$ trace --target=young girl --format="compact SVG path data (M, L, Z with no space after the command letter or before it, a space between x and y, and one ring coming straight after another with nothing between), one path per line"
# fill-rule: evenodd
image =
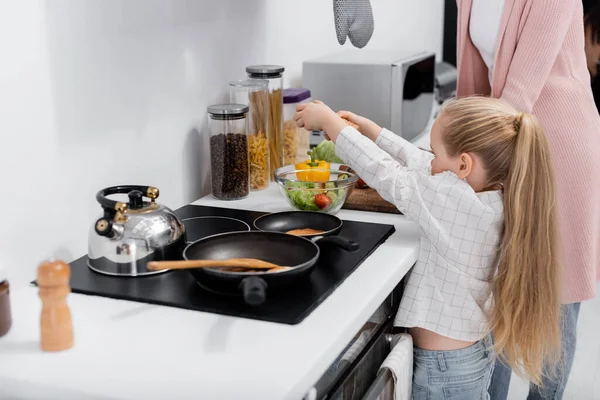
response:
M395 324L409 328L415 345L414 358L413 395L415 399L488 399L487 391L494 364L494 353L499 354L517 371L535 383L551 371L543 367L556 365L560 357L559 301L554 183L548 146L542 128L531 115L518 112L502 101L484 97L472 97L453 101L444 105L432 128L430 141L432 153L425 152L368 119L346 112L339 114L359 126L357 131L324 104L317 102L298 106L295 119L298 126L311 130L323 130L336 145L336 152L362 179L407 216L419 224L421 235L418 259L409 276ZM494 333L494 344L489 333Z

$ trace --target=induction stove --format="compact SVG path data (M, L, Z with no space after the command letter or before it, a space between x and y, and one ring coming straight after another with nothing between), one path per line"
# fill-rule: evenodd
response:
M165 306L292 325L300 323L339 287L373 251L377 249L395 231L394 226L345 220L339 235L359 243L360 249L355 252L345 252L340 249L330 249L327 253L322 255L317 265L308 277L284 292L268 294L265 303L259 306L249 306L238 296L212 292L197 282L188 271L182 270L141 277L124 277L104 275L93 271L87 265L87 256L83 256L71 263L71 289L73 293L98 296ZM182 220L186 229L186 241L191 242L210 236L223 233L252 230L254 219L266 214L257 212L205 206L188 205L174 211Z

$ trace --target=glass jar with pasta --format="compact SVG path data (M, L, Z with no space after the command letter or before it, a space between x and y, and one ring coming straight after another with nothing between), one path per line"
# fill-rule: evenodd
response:
M254 65L246 68L249 79L256 80L268 80L268 132L270 163L270 180L274 179L274 171L283 165L283 151L284 147L283 140L283 116L282 112L283 102L283 94L282 92L284 67L276 65Z
M303 88L286 88L283 92L284 143L284 165L289 165L305 161L307 158L307 154L310 149L310 133L303 128L298 128L293 118L298 104L311 102L311 94L310 90Z
M250 186L251 190L256 191L265 189L269 186L270 178L270 159L268 123L268 81L264 80L237 80L229 83L230 91L230 102L235 103L249 105L248 122L248 141L250 172Z

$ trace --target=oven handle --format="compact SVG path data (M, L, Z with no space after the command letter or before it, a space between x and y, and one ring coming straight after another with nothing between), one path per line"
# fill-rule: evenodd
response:
M395 389L394 384L395 386L394 377L392 371L386 367L382 367L379 371L375 380L371 385L366 393L361 400L376 400L381 397L391 381L391 387L393 392ZM385 336L391 347L394 339L395 335L390 334L386 334Z
M365 395L362 400L375 400L379 399L384 392L390 381L392 382L392 390L394 390L394 386L393 375L390 369L384 368L378 372L376 380L372 384Z

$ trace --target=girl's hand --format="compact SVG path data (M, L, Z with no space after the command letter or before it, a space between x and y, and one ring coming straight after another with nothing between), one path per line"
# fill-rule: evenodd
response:
M336 113L340 116L340 117L348 121L354 125L358 126L357 130L362 133L361 128L369 120L364 117L358 115L348 111L341 110Z
M328 106L321 102L315 101L316 102L301 104L297 106L297 112L294 117L295 120L298 127L302 127L309 131L314 130L323 131L327 122L336 117L335 113Z
M343 128L346 127L346 123L332 110L326 105L319 101L314 101L316 102L297 105L297 113L294 115L294 119L298 127L302 127L309 131L324 131L331 140L335 141L338 135Z
M378 138L377 137L382 130L383 129L372 121L364 117L360 116L348 111L340 110L337 114L342 118L358 126L357 130L365 136L374 141Z

